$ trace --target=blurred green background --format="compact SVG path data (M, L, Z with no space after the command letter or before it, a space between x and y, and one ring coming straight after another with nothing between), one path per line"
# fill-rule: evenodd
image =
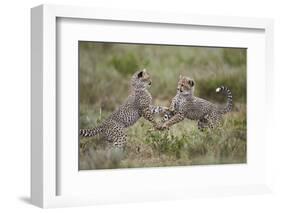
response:
M226 115L222 126L213 131L198 132L196 122L187 120L176 125L166 132L151 131L151 124L142 118L133 126L128 129L128 147L124 153L118 153L108 150L103 140L98 137L80 139L80 169L91 169L143 167L206 164L239 163L246 163L246 69L247 53L246 49L234 48L217 48L182 46L146 45L87 42L79 41L79 68L80 122L80 128L90 128L97 125L124 102L129 93L128 92L131 75L139 69L146 68L152 79L152 85L150 89L154 103L158 105L169 106L170 100L175 96L177 83L179 75L186 75L193 78L196 84L195 95L219 104L225 104L226 97L216 94L215 89L219 86L224 85L231 89L233 95L234 107L233 112Z

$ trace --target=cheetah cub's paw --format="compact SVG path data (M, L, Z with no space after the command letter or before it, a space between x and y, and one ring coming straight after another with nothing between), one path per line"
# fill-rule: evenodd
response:
M163 125L158 125L157 130L161 131L168 130L169 129L167 125L166 124L166 123L161 124Z
M162 126L163 125L159 123L155 125L154 126L154 130L159 130L157 131L161 130Z

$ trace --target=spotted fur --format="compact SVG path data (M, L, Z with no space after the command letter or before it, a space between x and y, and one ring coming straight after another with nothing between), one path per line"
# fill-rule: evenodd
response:
M148 90L151 85L150 75L144 70L136 72L133 76L131 80L131 85L130 94L125 102L114 112L99 126L95 128L89 129L80 129L80 136L87 137L94 136L98 134L102 135L107 141L111 143L116 147L122 147L126 144L127 140L126 128L132 126L138 119L142 117L151 122L155 128L157 124L152 114L161 113L166 109L165 107L155 106L152 105L152 97Z
M226 87L222 86L217 88L216 92L221 93L227 97L227 104L223 107L214 104L206 100L200 98L193 95L195 86L195 81L185 76L179 78L180 79L178 83L177 94L172 100L171 105L169 109L165 114L163 119L163 123L160 129L168 128L173 125L181 121L185 118L198 121L198 129L202 130L206 128L213 128L217 126L220 122L224 114L232 110L232 95L230 90Z

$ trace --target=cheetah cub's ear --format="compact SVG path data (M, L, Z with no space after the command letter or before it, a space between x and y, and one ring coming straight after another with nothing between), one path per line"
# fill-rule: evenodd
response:
M194 80L188 80L188 83L192 88L195 84Z
M143 76L143 71L140 71L137 75L138 78L142 78Z

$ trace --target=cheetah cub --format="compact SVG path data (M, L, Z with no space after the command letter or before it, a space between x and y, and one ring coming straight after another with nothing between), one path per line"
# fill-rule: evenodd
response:
M158 126L152 114L161 113L168 109L166 107L154 106L152 104L152 97L148 90L152 82L148 73L144 70L136 72L131 79L131 85L130 94L125 102L99 126L91 129L80 129L80 136L86 137L90 137L99 134L106 140L111 143L115 147L122 148L126 144L127 138L126 129L134 124L138 119L142 117L151 122L155 128Z
M165 113L162 126L158 129L166 129L175 124L181 121L185 118L198 121L198 129L202 130L205 128L213 128L217 126L220 122L224 114L232 110L232 95L230 90L226 87L222 86L216 89L216 93L221 93L227 97L227 101L226 105L222 107L214 104L206 100L194 96L195 81L185 76L181 76L178 82L177 93L175 97L172 100L170 108Z

